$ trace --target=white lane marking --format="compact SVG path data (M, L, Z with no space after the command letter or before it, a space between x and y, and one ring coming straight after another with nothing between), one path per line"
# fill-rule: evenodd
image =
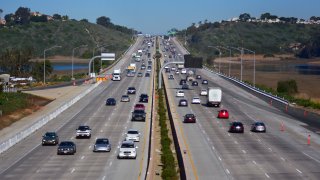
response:
M72 174L75 170L75 169L74 167L71 171Z
M267 148L271 151L273 150L271 148Z
M284 161L286 160L282 157L280 158Z
M35 172L38 173L40 172L40 169L39 169Z
M109 164L109 166L111 166L113 162L111 161Z
M267 178L271 178L270 177L266 172L265 175Z
M218 157L221 162L222 160L220 156Z
M255 161L252 161L256 166L257 164Z
M295 170L297 171L301 174L303 173L298 169Z
M210 138L207 137L207 141L211 142L210 141Z
M241 151L245 154L246 154L246 151L244 150Z
M89 149L91 149L91 145L90 144Z
M233 142L236 144L238 144L238 142L236 141Z
M102 180L105 180L106 176L103 176Z
M226 171L229 175L230 173L230 172L227 168Z
M306 153L303 152L303 154L312 159L319 163L320 163L320 161L317 159L311 156Z
M82 156L81 159L84 159L85 157L86 156Z
M259 142L262 142L260 141L262 140L258 139Z
M215 147L213 146L212 145L212 149L215 150Z
M228 135L229 136L231 136L229 132Z

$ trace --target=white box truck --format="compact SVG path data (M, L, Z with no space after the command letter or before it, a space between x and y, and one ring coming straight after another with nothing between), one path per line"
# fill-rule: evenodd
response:
M112 76L112 80L115 81L120 81L121 79L121 70L119 69L114 69Z
M207 102L207 106L214 106L219 107L222 99L222 92L221 88L217 87L208 87L208 91L207 91L208 93L207 98L208 96Z

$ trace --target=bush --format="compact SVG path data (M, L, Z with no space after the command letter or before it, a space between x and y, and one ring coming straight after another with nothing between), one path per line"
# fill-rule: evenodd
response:
M279 81L277 84L277 92L280 93L284 93L290 95L294 94L298 92L298 89L297 84L295 80L289 80L285 81Z

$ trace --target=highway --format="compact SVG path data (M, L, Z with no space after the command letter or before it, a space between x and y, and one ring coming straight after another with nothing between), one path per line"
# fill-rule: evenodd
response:
M126 73L122 73L122 81L113 81L109 80L103 83L85 97L72 106L42 128L8 150L0 155L1 160L0 171L0 179L105 179L140 179L144 178L146 169L148 150L150 122L152 90L152 72L151 77L126 77ZM124 140L126 131L131 128L139 130L141 134L140 142L135 143L138 147L136 160L117 159L119 145ZM77 151L75 155L57 155L57 146L41 146L42 135L48 131L55 131L59 134L60 141L67 140L71 140L75 142L77 146ZM146 122L131 122L131 114L133 107L139 100L140 93L148 93L150 98L146 108L147 115ZM95 141L99 137L108 137L112 145L112 152L102 153L96 153L92 152ZM137 42L133 46L115 68L120 68L123 72L131 61L131 54L146 45L142 45L142 38L138 38ZM92 134L91 139L76 139L75 135L77 127L82 124L89 125L92 130ZM121 96L127 93L128 86L134 86L137 90L136 95L130 95L131 102L120 102ZM108 97L114 97L117 101L117 106L106 106L105 102ZM137 68L139 73L141 63L137 63ZM153 48L150 48L150 52L153 53ZM144 59L148 60L144 54ZM112 68L109 73L113 70Z
M178 132L182 133L181 140L185 145L183 151L187 152L184 154L185 160L190 163L185 163L187 176L191 179L289 179L319 179L320 173L320 148L319 144L307 145L307 136L309 132L305 129L301 127L302 123L271 106L267 103L238 87L214 74L202 69L197 69L196 73L209 81L209 85L204 85L198 80L200 86L193 86L189 83L191 90L185 90L185 97L188 101L189 107L179 107L178 103L181 98L175 97L176 91L181 87L179 84L181 78L185 79L187 75L175 74L173 80L168 80L168 73L164 73L164 79L168 93L170 105L174 120L178 126ZM202 104L191 104L192 97L200 97L199 93L201 89L205 89L208 87L221 87L223 92L222 105L220 108L206 107L206 97L201 96L201 100ZM229 123L233 121L240 121L244 124L245 134L234 134L228 132ZM267 133L254 133L250 131L250 125L256 121L263 121L266 125L267 129ZM197 120L197 124L182 124L183 116L188 113L196 114ZM229 119L217 119L218 110L223 108L228 110L231 116ZM176 47L177 53L185 54L184 53L178 43L173 43ZM280 123L284 123L285 131L280 131ZM319 139L319 135L311 134L315 139ZM166 61L174 60L166 57Z

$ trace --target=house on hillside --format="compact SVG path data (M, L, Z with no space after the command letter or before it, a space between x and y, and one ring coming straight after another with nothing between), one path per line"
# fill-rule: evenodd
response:
M0 19L0 25L5 25L6 24L6 20L4 19Z

